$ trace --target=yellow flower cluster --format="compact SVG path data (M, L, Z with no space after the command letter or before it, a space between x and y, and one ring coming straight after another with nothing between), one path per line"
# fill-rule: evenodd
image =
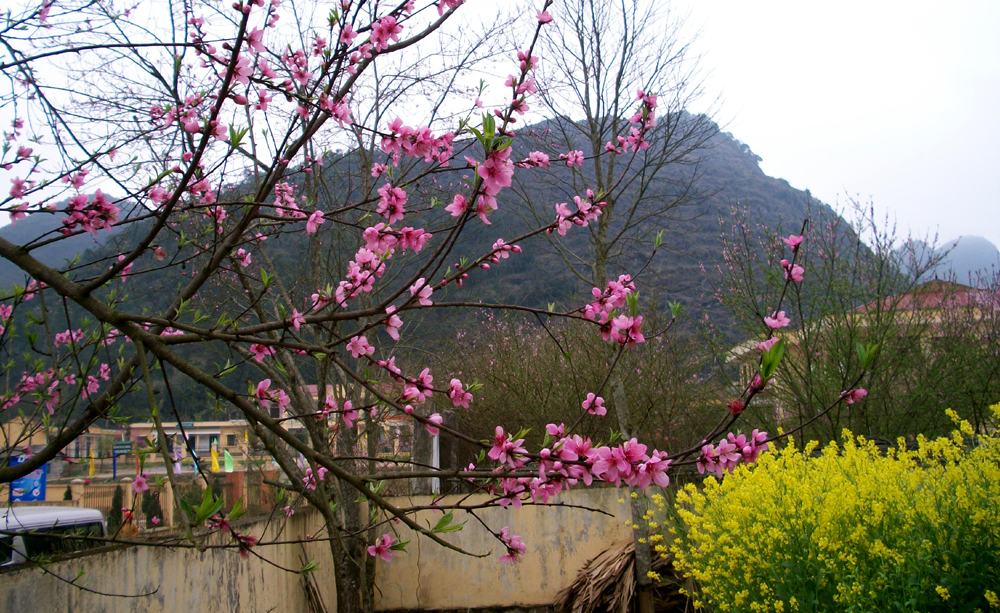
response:
M917 450L907 450L905 442L883 451L870 441L845 432L842 445L831 443L817 457L809 457L817 445L813 442L800 451L792 444L779 452L763 454L754 466L742 466L721 481L709 476L701 490L691 483L677 494L677 510L682 523L670 530L674 535L672 547L677 567L700 584L699 598L716 611L897 611L900 602L913 611L949 611L957 601L968 611L1000 610L994 589L1000 584L1000 437L975 434L969 424L952 415L957 427L950 437L932 441L919 437ZM999 403L990 408L1000 418Z
M647 543L654 544L653 550L664 558L669 558L668 547L662 543L665 534L659 532L661 525L656 519L658 510L661 516L666 509L666 499L662 494L654 493L644 500L644 504L650 503L656 509L648 508L640 518L641 522L634 523L630 520L625 520L625 525L640 534L644 533L648 536L637 536L636 541L643 544ZM630 494L633 499L638 496L635 491ZM626 499L622 498L617 501L623 504Z
M984 595L985 598L989 604L993 608L1000 609L1000 599L995 592L991 590L987 590Z

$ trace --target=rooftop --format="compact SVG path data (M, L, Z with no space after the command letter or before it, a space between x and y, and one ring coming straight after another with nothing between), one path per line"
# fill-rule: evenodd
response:
M95 509L58 506L27 506L23 507L9 507L0 511L0 530L26 530L53 527L57 525L68 525L89 522L98 522L104 520L100 510Z

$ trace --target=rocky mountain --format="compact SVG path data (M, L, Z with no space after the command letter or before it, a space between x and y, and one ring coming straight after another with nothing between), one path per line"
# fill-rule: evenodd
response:
M639 281L643 309L664 308L668 301L680 301L695 320L709 313L719 328L726 330L725 317L711 293L706 273L723 264L720 236L720 218L728 227L733 207L748 209L751 223L761 223L773 230L798 231L804 219L822 211L827 218L836 218L833 210L783 180L767 176L759 166L760 159L747 145L713 126L713 134L692 164L663 168L651 189L670 197L674 185L684 185L693 175L696 179L692 197L668 215L655 215L642 206L635 215L644 220L609 268L609 274L638 270L647 259L657 232L663 231L663 247ZM446 300L499 301L541 307L556 302L557 308L578 307L590 297L590 285L568 273L566 262L544 238L537 237L526 244L523 252L470 279L464 289L448 288ZM509 239L554 218L555 203L572 201L570 170L556 160L548 174L522 170L514 176L526 177L517 189L505 190L489 226L473 219L448 259L475 258L487 251L498 237ZM168 304L189 272L165 269L149 255L136 262L128 283L120 288L121 307L132 312L155 312ZM304 304L314 290L302 264L311 258L305 233L293 232L271 237L265 245L267 253L296 299ZM142 224L131 224L128 231L112 235L81 235L36 251L48 263L61 264L88 249L83 261L105 260L129 248L142 233ZM323 210L332 210L363 198L357 183L358 165L351 155L333 156L324 164L324 176L329 187L318 203ZM326 225L322 248L327 271L320 282L335 286L359 243L357 233ZM0 235L19 244L58 229L58 216L35 215L0 230ZM449 309L421 315L436 320L420 328L428 335L449 336L469 317L482 317L474 309ZM204 391L179 381L175 393L182 412L191 417L214 414L215 400L206 398ZM410 202L426 202L452 194L463 170L457 168L454 175L411 186ZM435 234L432 246L452 219L439 205L419 217L420 224ZM205 287L199 302L214 311L225 310L228 299L219 283ZM210 368L221 368L229 356L200 348L184 352L187 357ZM577 251L586 252L591 239L588 228L573 228L564 240ZM25 280L8 262L1 261L0 289ZM142 411L145 400L138 397L122 401L123 412ZM541 203L537 220L523 205L526 195ZM107 266L99 263L96 268L75 270L69 276L81 279ZM405 279L410 265L394 260L398 279ZM187 219L190 235L203 220L198 214ZM177 251L169 235L163 244L169 253ZM359 213L355 223L374 224ZM197 258L188 263L188 270L197 269ZM528 156L519 146L515 156ZM644 207L658 206L654 197ZM381 284L394 283L391 274ZM251 376L241 371L232 376Z
M824 203L811 199L808 193L791 187L787 181L767 176L759 166L760 158L745 144L711 124L713 135L691 164L670 166L660 171L652 189L670 195L673 184L685 184L693 174L697 178L689 200L668 215L658 216L641 207L636 216L649 218L635 232L637 239L614 260L609 275L642 266L656 232L664 230L664 247L653 263L645 285L663 300L678 300L697 311L712 307L702 267L710 270L721 261L720 218L727 221L734 207L749 209L751 221L762 223L773 229L783 225L788 231L799 228L803 220L821 210L832 218L833 212ZM590 292L583 282L565 274L565 262L542 240L537 240L519 256L503 262L496 272L503 281L492 285L485 299L503 299L536 306L554 302L564 305ZM505 191L491 225L472 224L455 250L456 257L480 255L498 237L511 238L536 224L523 210L523 198ZM572 199L568 170L557 161L549 174L530 179L520 190L542 204L546 223L554 214L553 204ZM96 237L85 234L54 243L34 252L46 264L62 264L87 249L100 249L110 236L103 231ZM20 245L37 236L54 234L60 224L58 216L36 214L0 230L0 236ZM326 165L335 192L323 206L327 210L357 197L354 181L342 168L354 166L349 155ZM305 241L291 234L269 243L278 267L294 271L305 250ZM25 280L23 275L12 264L0 259L0 289ZM590 237L585 230L575 230L565 241L577 251L585 251ZM546 124L523 128L520 132L544 132ZM115 240L103 251L120 250L122 240ZM433 188L422 189L424 195L433 194ZM655 200L644 207L655 208ZM98 252L90 255L108 256Z

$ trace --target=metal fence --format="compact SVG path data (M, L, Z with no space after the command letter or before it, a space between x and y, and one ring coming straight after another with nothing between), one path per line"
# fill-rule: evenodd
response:
M115 489L122 486L120 484L110 483L108 484L91 484L84 489L80 506L87 508L99 509L106 518L112 510ZM124 500L124 490L123 492L123 502Z
M272 512L277 502L278 489L265 482L265 478L274 478L273 473L263 474L259 472L238 472L225 475L225 480L223 484L223 495L225 499L223 510L227 512L231 511L237 500L242 499L242 507L251 515Z

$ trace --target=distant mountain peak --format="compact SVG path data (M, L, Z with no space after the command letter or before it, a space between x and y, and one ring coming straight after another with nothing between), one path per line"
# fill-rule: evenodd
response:
M930 252L930 246L923 241L915 240L910 241L918 260L926 261L931 258L942 258L940 263L925 274L924 279L945 279L953 276L956 281L976 285L979 276L989 276L1000 271L1000 249L984 237L972 235L964 235L950 240L942 241L936 249Z
M108 238L118 232L120 228L112 228L112 232L102 231L96 234L83 233L54 242L32 251L32 255L44 264L59 267L90 248L98 248L106 242ZM63 228L62 215L35 212L24 219L0 227L0 237L14 244L23 245L44 236L59 236L58 231ZM0 258L0 293L16 284L24 285L27 275L18 267L4 258Z

